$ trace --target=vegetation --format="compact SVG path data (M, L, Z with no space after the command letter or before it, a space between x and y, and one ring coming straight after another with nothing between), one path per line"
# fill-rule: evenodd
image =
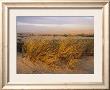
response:
M65 66L71 69L72 69L78 65L79 65L79 61L83 58L81 57L88 56L93 56L94 45L94 41L93 39L77 38L77 36L67 37L67 34L66 37L64 36L57 37L57 38L50 36L42 37L44 36L37 36L31 37L31 36L26 38L23 42L24 42L22 46L22 53L23 57L25 57L27 58L31 61L35 63L35 62L39 61L48 65L53 68L53 72L57 70L59 68Z

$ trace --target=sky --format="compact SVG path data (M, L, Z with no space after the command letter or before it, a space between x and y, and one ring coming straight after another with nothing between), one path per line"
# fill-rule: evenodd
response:
M17 16L16 19L16 28L18 33L26 33L30 32L38 34L77 34L84 33L88 34L89 33L93 33L94 31L94 17L92 16Z

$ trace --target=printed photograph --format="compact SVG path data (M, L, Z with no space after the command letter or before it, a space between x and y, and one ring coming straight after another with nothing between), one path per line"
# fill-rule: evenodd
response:
M17 51L16 49L17 55L16 66L17 74L94 74L94 17L92 16L17 16L16 19L16 34L17 36L16 43Z

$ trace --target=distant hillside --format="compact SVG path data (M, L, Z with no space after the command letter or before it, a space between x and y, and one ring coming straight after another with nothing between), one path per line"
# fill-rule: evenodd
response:
M34 26L24 25L20 25L22 26L17 26L17 33L30 33L43 34L83 34L81 33L87 34L92 33L93 35L94 31L92 28L87 28L85 27L86 28L77 27L73 28L75 27L69 27L65 26L65 27L59 25L59 27L57 26L58 27L46 26L36 26L32 25Z

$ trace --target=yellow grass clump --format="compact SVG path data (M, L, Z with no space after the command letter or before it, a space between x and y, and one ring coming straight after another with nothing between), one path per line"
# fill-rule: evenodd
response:
M71 68L75 68L73 67L78 64L78 60L80 60L83 56L88 55L92 55L93 57L94 44L94 40L92 39L82 39L71 37L60 38L54 39L56 38L51 38L45 37L47 38L39 37L35 38L29 37L31 38L28 38L24 41L23 50L22 52L24 56L29 58L30 60L34 62L39 61L40 61L49 65L54 66L54 68L58 69L58 66L66 65Z

